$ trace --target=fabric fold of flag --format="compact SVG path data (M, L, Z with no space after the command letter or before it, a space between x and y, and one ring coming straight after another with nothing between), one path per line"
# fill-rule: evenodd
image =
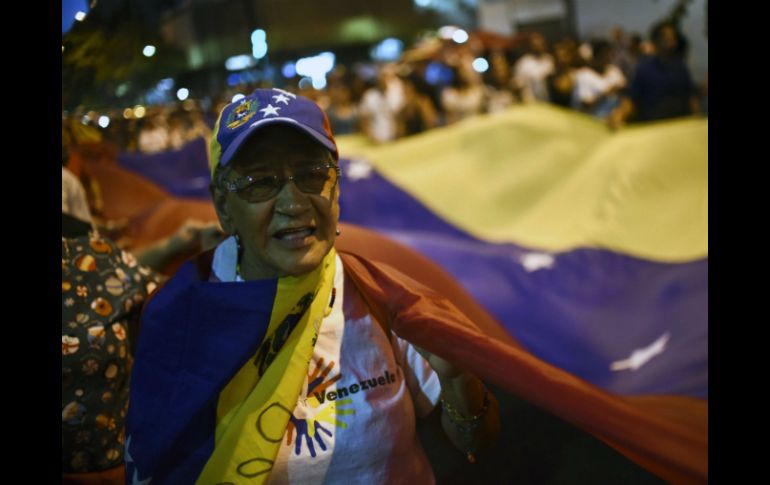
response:
M194 483L213 450L215 434L217 403L220 392L230 379L253 354L266 333L277 289L277 280L263 280L248 283L213 283L200 279L196 266L188 262L163 286L163 290L150 299L143 314L141 333L131 377L130 400L126 429L126 469L128 480L143 480L151 476L156 483ZM138 441L142 446L131 445Z
M595 435L651 471L674 483L702 483L707 481L707 429L708 405L706 400L677 395L623 396L608 392L534 356L511 339L493 318L432 262L414 253L405 258L409 250L394 243L384 243L381 236L348 226L344 240L338 246L346 271L363 295L375 316L388 319L394 331L402 337L461 366L484 379L541 407ZM361 254L361 247L372 248Z

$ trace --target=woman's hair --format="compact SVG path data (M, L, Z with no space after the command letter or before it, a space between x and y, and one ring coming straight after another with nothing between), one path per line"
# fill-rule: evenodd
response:
M212 178L212 185L217 189L221 191L225 190L224 182L228 175L232 169L230 164L226 165L227 166L217 165L214 174Z

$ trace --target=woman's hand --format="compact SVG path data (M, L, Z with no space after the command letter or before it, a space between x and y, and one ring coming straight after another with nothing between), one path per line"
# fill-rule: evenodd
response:
M200 251L204 251L213 247L222 239L223 233L216 222L204 222L189 218L173 235L167 238L134 252L137 259L141 265L149 267L159 272L163 272L171 263Z
M454 379L462 373L462 370L458 368L446 360L419 347L413 345L416 350L424 357L431 367L436 373L442 382Z
M497 402L493 395L487 391L482 381L475 376L459 368L441 357L414 346L417 351L423 356L438 376L441 385L442 405L442 424L444 431L454 445L463 452L471 463L476 462L476 454L483 449L489 447L498 439L500 432L499 412Z
M195 219L188 219L176 232L171 239L173 252L183 253L194 251L205 251L214 247L222 240L223 233L217 222L205 222Z

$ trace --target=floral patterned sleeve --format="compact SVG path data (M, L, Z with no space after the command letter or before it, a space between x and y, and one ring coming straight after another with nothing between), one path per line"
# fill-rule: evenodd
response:
M142 305L148 296L162 280L162 276L145 267L140 266L131 254L121 250L113 241L94 234L70 239L62 238L62 470L69 473L99 471L121 465L123 459L124 423L128 402L128 382L131 361L128 330L137 325Z

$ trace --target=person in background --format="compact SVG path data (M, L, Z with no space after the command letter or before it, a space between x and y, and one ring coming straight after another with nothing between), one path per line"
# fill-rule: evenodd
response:
M188 221L172 236L156 243L137 256L122 250L114 241L100 235L93 227L82 186L63 166L62 175L62 318L61 322L62 354L62 452L61 456L62 484L124 484L124 424L128 403L129 377L139 329L139 315L147 297L166 279L159 273L170 261L216 245L220 232L217 225Z
M149 115L144 119L144 123L139 132L138 141L138 148L141 153L148 154L154 154L166 151L169 147L169 135L165 120L161 114L158 113L153 115Z
M485 95L486 105L484 111L490 113L500 112L513 105L517 101L510 86L511 70L505 52L500 49L495 49L490 51L488 55L489 63L489 69L484 73Z
M341 135L357 133L360 129L360 121L359 110L352 98L352 93L344 76L330 81L328 88L330 100L330 105L327 111L333 132L336 134Z
M520 57L514 65L513 84L522 102L549 101L546 79L554 70L554 64L553 57L549 54L545 38L540 33L532 33L529 40L529 52Z
M168 128L167 132L168 138L168 143L167 150L180 150L187 142L185 134L186 134L186 129L183 118L181 113L172 113L168 119Z
M478 74L474 72L469 64L460 64L458 67L452 68L453 75L451 84L444 89L441 94L441 101L447 125L467 118L482 113L485 108L486 102L486 92L484 87Z
M438 116L432 102L428 96L418 91L415 80L411 75L402 79L404 88L405 98L404 104L399 112L397 117L398 123L398 136L401 137L417 134L428 130L436 126L438 121Z
M643 122L667 119L700 113L696 89L685 61L687 46L686 40L675 24L668 21L657 23L652 29L650 37L655 47L654 55L639 62L627 94L609 117L610 127L617 128L629 121Z
M611 44L605 40L596 40L591 43L592 56L587 65L576 70L574 75L575 81L573 107L577 110L590 114L599 119L606 119L619 103L619 94L626 84L626 80L621 70L610 62L611 54Z
M547 78L547 83L550 102L558 106L567 107L572 107L573 95L575 88L575 73L578 62L577 47L573 39L565 39L555 44L554 49L554 53L555 65L554 70Z
M375 84L364 92L360 102L359 109L363 131L373 143L384 143L396 139L398 132L396 116L404 104L404 95L402 82L396 74L396 66L391 64L386 64L380 68Z
M73 216L83 221L87 221L89 224L92 219L86 196L84 187L73 173L63 165L62 168L62 212ZM63 148L63 163L66 158L65 151Z

